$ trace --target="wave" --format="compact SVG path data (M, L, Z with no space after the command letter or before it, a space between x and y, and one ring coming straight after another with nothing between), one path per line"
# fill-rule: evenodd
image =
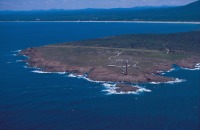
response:
M74 75L74 74L70 74L67 76L73 78L78 77Z
M27 65L24 66L24 68L31 69L40 70L40 68L34 67L32 67L27 64Z
M25 55L22 55L22 56L27 58L30 59L30 57Z
M171 84L184 82L187 80L183 79L175 78L175 80L174 81L162 82L151 82L148 84Z
M157 73L159 73L161 75L165 75L163 74L169 73L176 70L177 69L173 68L167 71L157 71ZM154 74L154 73L153 72L153 74Z
M13 51L10 52L18 53L22 51L21 50L17 50Z
M189 68L183 68L181 69L188 70L200 70L200 63L197 63L193 69Z
M16 62L22 62L22 60L16 60Z
M26 66L25 64L24 68L31 68L33 67Z
M12 54L13 52L12 56L17 56L17 54L21 52L21 50L17 50L15 51L11 51Z
M48 72L40 70L32 70L34 71L30 71L34 73L47 74L68 74L67 77L71 78L75 78L87 80L87 81L97 83L103 83L106 81L98 81L92 80L88 78L87 79L87 75L80 75L70 74L66 72ZM39 69L41 68L32 67L24 66L24 68L30 68Z
M153 92L151 90L144 88L140 87L139 90L136 91L141 93L142 92Z
M106 81L98 81L92 80L88 78L87 79L87 75L81 75L69 74L68 77L73 78L84 79L90 82L99 83L104 83Z
M116 84L107 83L103 83L103 86L108 87L116 88Z
M164 83L170 84L179 83L187 81L185 79L181 79L177 78L173 81L169 81Z
M169 70L164 73L168 72L167 73L171 72L175 70L175 68L173 68Z
M46 73L53 73L51 72L47 72L38 70L34 70L30 72L43 74Z
M145 92L150 92L152 91L143 87L141 87L137 85L138 88L140 88L136 91L122 92L117 92L116 90L117 88L115 83L104 83L102 84L105 88L106 89L101 91L106 92L107 92L108 95L113 94L139 94Z
M38 70L34 70L30 72L36 73L45 74L49 73L56 74L66 74L66 72L49 72Z

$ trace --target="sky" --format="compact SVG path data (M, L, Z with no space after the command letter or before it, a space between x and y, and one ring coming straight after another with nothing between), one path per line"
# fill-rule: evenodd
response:
M173 6L185 5L192 2L196 1L198 0L0 0L0 10L40 10L59 9L76 9L95 8L127 8L141 6L160 6L164 5Z

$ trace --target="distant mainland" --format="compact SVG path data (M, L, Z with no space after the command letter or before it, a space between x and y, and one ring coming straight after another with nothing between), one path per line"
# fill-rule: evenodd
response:
M176 21L183 22L200 22L200 1L197 1L184 6L172 7L159 7L127 8L105 9L93 9L71 10L48 10L28 11L0 11L0 21L161 21L178 22Z

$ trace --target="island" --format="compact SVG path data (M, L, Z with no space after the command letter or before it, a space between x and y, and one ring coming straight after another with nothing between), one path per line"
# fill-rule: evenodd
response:
M30 66L39 68L43 71L50 72L64 72L71 73L75 75L84 75L88 78L95 81L101 81L116 82L118 83L117 87L118 87L117 91L137 91L138 88L127 84L131 83L135 83L162 82L166 82L175 80L174 77L167 77L160 74L161 72L171 70L173 64L186 68L194 68L197 63L200 63L200 31L193 31L191 32L186 32L166 34L134 34L113 36L94 39L79 41L68 42L64 43L52 44L40 47L34 47L25 49L20 52L21 55L29 56L29 59L25 60Z

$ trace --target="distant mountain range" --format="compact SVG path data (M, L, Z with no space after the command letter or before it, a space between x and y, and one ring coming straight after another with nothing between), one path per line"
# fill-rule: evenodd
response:
M71 10L47 10L25 11L0 11L0 21L80 21L133 21L200 21L200 2L199 0L197 1L184 6L173 7L169 6L154 7L148 6L150 7L145 7L125 8L103 9L93 9Z

